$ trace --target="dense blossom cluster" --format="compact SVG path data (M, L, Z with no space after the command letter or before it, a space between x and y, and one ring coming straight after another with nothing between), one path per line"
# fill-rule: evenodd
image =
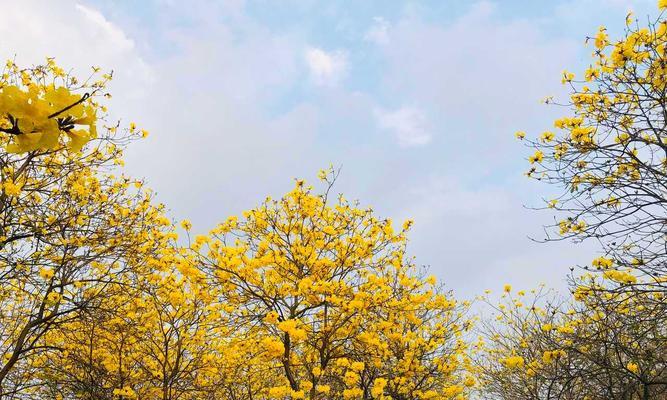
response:
M100 95L111 76L107 74L94 81L95 74L82 83L56 65L53 59L49 59L46 65L28 69L20 69L14 62L8 61L1 78L0 109L2 113L0 121L0 132L4 133L5 151L12 153L23 153L38 150L56 150L63 145L75 151L79 151L88 140L98 137L96 125L98 114L105 111L95 100L96 95Z

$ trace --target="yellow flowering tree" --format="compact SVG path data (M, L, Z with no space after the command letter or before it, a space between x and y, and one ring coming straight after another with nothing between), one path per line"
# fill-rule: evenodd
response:
M547 130L534 139L527 139L524 132L517 133L517 137L527 142L535 151L530 158L529 176L558 186L564 189L558 197L548 200L547 207L561 211L567 216L556 224L549 239L572 238L579 240L593 238L600 241L607 256L615 260L613 268L622 272L631 269L654 278L644 281L644 290L665 291L663 279L667 273L664 228L667 211L664 184L667 177L667 132L665 128L667 111L667 60L665 50L667 43L667 22L662 11L658 17L643 27L630 13L626 22L625 35L617 40L610 38L603 26L589 41L593 50L591 63L579 80L570 72L563 72L562 82L570 88L570 100L562 104L549 98L546 102L562 105L569 113L554 122L554 130Z
M276 374L274 369L275 351L267 351L267 338L260 339L260 330L232 330L225 337L221 338L223 351L216 357L216 365L217 371L212 391L202 398L207 400L226 399L264 399L269 388L280 386L283 381L280 375Z
M97 306L98 300L122 285L125 271L144 269L146 259L163 241L163 226L168 223L158 207L152 205L151 194L138 182L125 177L116 177L111 172L114 165L121 163L122 145L139 132L119 132L114 125L98 135L98 118L103 117L104 107L96 102L110 76L95 78L96 73L82 83L49 60L46 65L23 70L9 62L0 80L0 183L2 187L0 198L0 325L0 398L31 389L36 384L31 369L40 365L42 354L59 350L58 340L50 333Z
M665 349L665 309L655 302L652 293L639 294L628 292L613 293L595 289L610 286L591 275L580 278L579 285L570 299L560 299L554 293L541 288L527 296L522 292L504 295L501 303L495 304L485 297L485 301L495 312L495 317L481 324L481 339L476 345L480 350L477 365L483 393L501 399L636 399L663 398L667 393L667 353Z
M200 285L191 258L185 257L177 262L178 268L151 278L154 282L151 288L146 291L142 300L144 311L139 320L140 340L135 352L142 375L142 380L137 384L143 394L139 398L170 400L185 399L199 399L215 390L219 362L224 358L225 341L228 336L227 325L220 322L221 310L213 304L205 286Z
M174 242L165 242L161 248L147 258L148 269L140 272L132 271L124 273L125 281L121 291L107 294L92 311L51 333L63 351L52 355L44 367L40 368L42 380L48 383L45 395L59 394L65 398L106 399L160 399L165 400L215 398L220 378L219 366L228 364L226 357L230 337L228 324L221 320L222 309L212 302L192 256L186 249L178 248ZM166 236L175 239L175 232L171 231Z
M268 199L258 208L245 212L242 220L232 217L217 227L200 251L213 286L241 332L254 332L266 360L266 376L273 376L274 386L264 388L263 396L273 399L326 398L358 399L381 398L465 398L466 348L459 339L465 328L460 306L449 296L438 292L431 283L419 278L410 259L405 256L406 234L412 222L407 221L400 230L395 230L390 219L376 219L371 209L363 209L340 196L332 205L330 195L335 173L324 171L319 176L328 184L325 193L316 194L302 181L298 180L294 189L279 200Z
M136 318L138 312L142 312L139 300L128 301L127 297L119 294L99 300L95 308L87 312L49 332L48 339L51 346L57 347L60 351L47 353L39 358L38 367L34 373L43 384L36 393L45 398L73 398L111 400L121 391L127 399L136 397L134 389L143 376L140 372L136 349L137 343L140 339Z
M507 302L496 306L497 321L489 321L482 329L486 340L477 345L485 350L478 364L486 390L500 398L543 398L588 399L609 398L642 399L663 397L666 393L667 345L666 262L664 181L667 171L665 117L667 21L662 13L644 27L629 13L624 36L613 42L603 26L589 41L594 48L592 62L579 81L572 72L564 71L561 79L570 89L569 101L561 104L548 97L547 103L557 104L569 110L569 114L554 121L555 131L547 130L534 139L527 139L523 131L515 135L535 150L528 160L531 165L527 173L529 177L556 185L564 190L555 198L547 200L546 207L566 214L548 232L547 240L571 238L577 241L592 238L601 243L604 254L583 267L584 275L572 274L569 281L572 299L559 299L541 294L524 306L525 301L509 295L511 288L506 291ZM659 1L660 10L667 8L667 3Z
M476 383L468 355L468 347L466 334L472 323L463 317L468 303L459 304L448 294L437 290L433 277L423 279L408 268L396 272L392 289L394 301L403 302L399 309L385 308L378 309L379 314L370 318L354 342L356 358L364 361L365 371L362 377L366 398L390 397L396 399L463 398Z

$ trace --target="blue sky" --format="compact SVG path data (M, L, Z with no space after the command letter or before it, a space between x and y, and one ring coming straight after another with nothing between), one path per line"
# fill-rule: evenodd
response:
M242 1L143 1L46 0L4 3L0 21L0 55L27 65L54 56L63 67L85 72L91 64L114 70L112 117L134 122L152 132L148 139L132 145L126 156L129 174L146 178L175 219L191 218L196 230L206 231L228 216L256 206L267 195L278 196L290 189L296 176L315 182L317 171L331 163L344 169L336 190L375 208L379 216L415 220L409 250L416 258L462 297L471 297L487 288L499 290L506 281L526 289L543 282L562 289L567 267L593 259L596 250L594 244L575 246L568 243L536 244L527 237L541 238L541 225L554 220L551 214L526 210L523 205L536 206L554 190L524 178L526 150L512 136L517 129L537 134L552 127L552 120L566 111L539 103L544 96L564 94L559 78L561 70L584 71L591 51L583 42L605 24L613 36L622 30L627 12L632 9L639 19L657 11L653 0L485 1Z

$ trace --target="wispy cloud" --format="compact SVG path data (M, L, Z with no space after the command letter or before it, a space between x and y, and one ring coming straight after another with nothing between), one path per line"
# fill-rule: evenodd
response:
M96 35L107 39L108 41L107 45L120 51L129 51L133 49L135 45L133 40L127 37L124 31L109 21L97 10L81 4L76 4L75 7L90 24L97 29L93 29Z
M343 78L347 71L348 65L348 59L347 55L344 51L339 50L328 52L320 48L313 47L306 49L304 56L310 73L311 78L315 84L329 86L337 84Z
M424 112L417 108L409 106L405 106L392 111L389 111L378 108L374 111L375 118L380 128L392 132L400 146L408 147L425 145L431 141L431 135L428 129L428 121Z

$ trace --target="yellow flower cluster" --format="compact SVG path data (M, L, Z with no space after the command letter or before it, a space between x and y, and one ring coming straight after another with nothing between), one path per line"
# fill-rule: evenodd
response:
M30 69L21 69L11 61L7 63L0 90L0 130L4 135L6 151L20 153L38 150L52 150L64 145L77 152L91 139L97 137L96 125L98 113L102 112L102 107L94 101L94 96L102 91L111 76L107 75L94 83L81 85L67 79L51 58L46 65Z
M508 368L523 368L525 363L525 361L523 357L519 356L511 356L502 360L503 364Z

